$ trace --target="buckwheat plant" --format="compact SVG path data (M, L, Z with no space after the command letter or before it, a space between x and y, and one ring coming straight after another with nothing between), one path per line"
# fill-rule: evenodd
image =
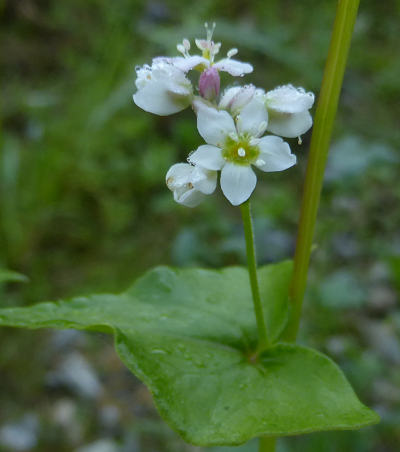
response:
M221 90L220 72L226 72L233 77L241 77L254 71L251 64L234 59L238 49L229 50L226 57L217 60L222 44L213 40L214 25L208 28L206 39L195 39L196 53L191 53L191 43L186 39L176 47L181 56L155 58L151 64L137 68L135 104L147 112L159 115L170 115L191 107L195 114L197 129L205 143L189 154L186 162L176 163L166 172L166 183L177 203L191 208L206 200L216 189L219 180L222 192L231 205L240 207L244 225L248 268L233 267L214 270L159 267L149 271L124 292L116 295L96 295L30 307L0 310L0 324L30 328L51 327L95 330L113 334L117 353L130 370L146 384L162 417L188 442L198 446L239 445L259 436L259 452L274 451L277 437L328 430L355 429L378 422L378 416L360 402L340 369L330 358L313 349L295 343L298 329L325 163L351 38L359 0L339 0L335 24L317 109L308 165L294 262L286 261L257 268L249 200L255 190L257 179L265 173L286 170L297 163L286 139L299 138L312 126L311 110L315 94L289 84L268 90L248 84L240 86L237 81Z

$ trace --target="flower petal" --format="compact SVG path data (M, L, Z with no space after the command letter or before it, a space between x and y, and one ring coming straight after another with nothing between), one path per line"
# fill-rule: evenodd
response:
M220 182L222 191L226 197L231 203L233 205L239 205L246 201L252 193L256 185L257 178L250 166L238 165L231 163L227 163L222 169Z
M256 87L250 84L244 86L236 87L232 87L225 90L219 104L219 108L230 110L234 115L239 113L242 108L252 99L256 92Z
M192 100L192 87L191 83L186 77L183 72L167 62L165 58L159 58L150 66L144 66L137 69L137 76L136 85L138 90L133 96L134 103L144 110L159 115L169 115L180 111L189 106Z
M222 156L221 149L215 146L209 145L200 145L197 150L190 154L188 159L190 163L201 166L203 168L210 170L220 170L226 162Z
M244 63L230 58L226 58L221 60L214 64L214 67L220 71L228 72L231 76L242 76L253 71L253 66L248 63Z
M190 182L193 169L193 166L187 163L178 163L171 166L168 171L166 175L166 183L169 189L172 191L185 185Z
M171 59L172 64L179 69L186 73L187 72L192 69L199 65L203 65L206 67L210 66L209 65L209 60L199 55L193 55L195 56L185 57L175 57Z
M314 94L311 92L307 92L302 88L297 88L290 84L288 85L280 86L266 93L266 104L268 109L271 110L282 113L299 113L310 109L314 102Z
M198 167L194 167L192 175L192 183L194 188L204 194L210 194L214 192L217 184L217 171L204 170L203 168Z
M176 67L172 64L166 62L167 58L161 57L153 59L153 62L151 76L152 81L161 84L165 84L166 89L170 92L179 95L187 95L189 92L192 93L192 85L190 81L186 76L184 72ZM159 61L156 65L155 61Z
M178 96L165 90L165 88L156 84L148 84L146 87L138 91L133 95L133 99L136 105L146 111L161 116L169 115L181 111L190 105L190 96Z
M201 100L197 99L193 104L197 114L197 127L200 134L206 142L206 143L220 147L223 147L227 137L232 134L236 135L236 128L233 119L227 111L220 111L215 108L211 107Z
M307 132L311 127L313 123L311 115L309 111L305 111L298 113L290 114L270 112L269 119L267 130L272 133L288 138L294 138L299 136Z
M242 90L242 86L232 86L234 87L227 88L223 93L220 100L219 104L219 108L222 109L230 109L232 103L236 95Z
M237 116L237 128L240 134L247 134L253 137L258 137L262 135L265 131L267 127L268 123L268 113L265 107L264 96L255 95L249 103L247 103Z
M282 171L296 164L296 156L291 153L290 146L279 137L273 136L266 136L261 138L259 144L260 154L255 164L260 170L267 172Z
M178 203L191 208L195 207L201 203L204 200L205 196L202 192L199 191L194 188L191 189L182 193L177 192L179 191L174 191L174 200Z

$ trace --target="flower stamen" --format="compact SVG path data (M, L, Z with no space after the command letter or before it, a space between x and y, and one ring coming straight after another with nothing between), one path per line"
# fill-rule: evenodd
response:
M216 24L217 23L213 22L210 28L207 21L204 25L206 30L207 40L209 42L211 42L212 38L216 25Z
M237 54L238 53L238 49L237 48L234 48L230 49L227 53L227 57L230 58Z
M189 40L185 38L184 40L183 38L183 46L185 47L186 51L189 51L191 47L190 42Z
M179 53L180 53L186 58L190 57L190 55L189 51L191 47L189 40L185 38L182 43L178 43L177 45L177 49Z
M202 51L202 56L208 60L209 60L210 64L213 64L215 55L218 55L222 43L213 43L212 38L216 25L215 21L210 28L207 22L205 23L206 33L206 39L195 39L196 46Z

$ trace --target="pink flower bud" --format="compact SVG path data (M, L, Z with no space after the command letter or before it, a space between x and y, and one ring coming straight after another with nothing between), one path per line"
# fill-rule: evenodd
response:
M218 70L213 67L210 67L202 72L200 76L199 83L199 89L200 95L204 98L208 100L212 100L216 98L219 94L220 88L220 79L219 75Z

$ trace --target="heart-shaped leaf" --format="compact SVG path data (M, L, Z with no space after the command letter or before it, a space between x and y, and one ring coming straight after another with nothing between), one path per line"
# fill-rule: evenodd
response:
M174 270L163 267L149 272L122 295L98 295L55 303L43 303L30 308L0 309L0 324L33 328L48 327L89 329L114 333L117 352L127 367L148 386L163 418L189 442L203 446L240 444L254 437L264 435L290 435L321 430L353 429L376 422L378 418L373 412L360 403L340 369L327 357L313 350L293 344L277 343L254 360L253 355L257 334L247 270L237 267L214 271L199 269ZM259 269L260 284L270 336L277 339L287 320L287 289L291 272L291 262L280 263Z

